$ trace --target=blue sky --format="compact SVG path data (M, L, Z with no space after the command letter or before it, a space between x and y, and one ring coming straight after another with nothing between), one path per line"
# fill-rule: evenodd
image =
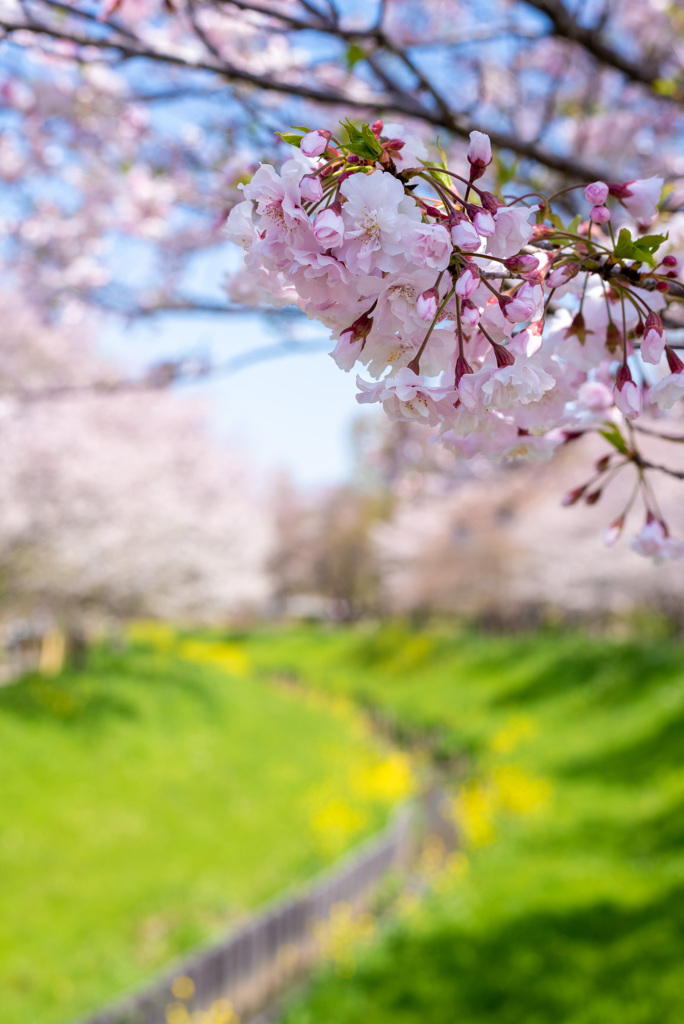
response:
M355 399L355 375L341 372L323 348L327 331L304 322L303 331L322 344L317 350L263 361L234 373L179 388L177 393L206 400L211 428L224 440L248 451L260 467L286 469L300 485L311 487L344 481L352 468L351 425L360 416L377 416L377 410L359 406ZM132 371L161 359L187 355L209 356L215 361L225 360L239 353L276 343L279 336L258 316L247 313L243 316L175 316L137 324L127 330L113 323L100 339L103 349Z

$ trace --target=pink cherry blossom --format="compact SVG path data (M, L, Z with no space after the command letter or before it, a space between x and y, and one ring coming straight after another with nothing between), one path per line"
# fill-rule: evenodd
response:
M669 537L663 525L658 519L651 517L646 522L639 533L631 542L632 549L639 554L652 558L657 562L684 558L684 542Z
M492 255L504 259L515 255L522 247L528 243L533 234L534 226L529 223L529 218L538 210L537 206L529 207L502 206L494 213L494 231L488 239L486 251Z

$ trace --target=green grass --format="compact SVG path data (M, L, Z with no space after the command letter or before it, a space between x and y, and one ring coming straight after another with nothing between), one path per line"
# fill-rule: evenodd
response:
M397 628L366 634L304 630L289 634L261 634L243 644L263 672L290 671L310 685L351 696L406 739L424 743L453 770L460 751L468 754L455 790L466 856L433 875L434 893L407 919L390 926L349 977L328 969L286 1017L286 1024L549 1024L680 1024L684 1019L684 651L672 641L595 639L577 634L506 637L437 633L408 634Z
M49 679L34 676L0 691L0 1019L3 1024L60 1024L95 1008L154 973L172 957L239 921L250 909L309 876L386 819L388 802L384 794L362 792L351 769L372 771L388 757L381 744L364 732L354 711L256 681L242 655L229 645L178 642L162 630L121 655L96 650L86 673Z

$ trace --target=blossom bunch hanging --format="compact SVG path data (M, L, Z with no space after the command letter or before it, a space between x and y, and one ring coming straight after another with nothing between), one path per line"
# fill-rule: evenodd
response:
M292 303L330 329L335 343L331 355L343 371L359 366L357 401L381 404L392 419L417 419L437 429L440 439L466 458L543 460L563 444L588 430L600 430L612 448L588 483L567 496L567 505L601 492L600 483L628 464L636 468L646 509L645 534L634 548L663 559L684 556L684 543L672 539L643 476L649 467L635 446L633 424L646 405L660 415L684 395L684 363L668 343L662 317L669 303L679 297L676 257L662 253L667 236L648 232L656 216L663 178L576 185L586 210L565 225L554 208L572 188L548 197L533 192L513 198L498 196L480 185L493 156L488 136L472 131L466 165L458 172L449 168L443 151L434 162L422 142L398 125L376 122L372 125L346 123L338 136L326 129L298 128L282 135L293 151L279 170L263 164L244 188L244 201L232 208L227 225L228 236L244 248L244 271L233 284L233 295L244 295L246 276L252 289L276 303ZM615 236L611 221L617 207L630 222ZM621 531L627 510L609 527L609 542Z

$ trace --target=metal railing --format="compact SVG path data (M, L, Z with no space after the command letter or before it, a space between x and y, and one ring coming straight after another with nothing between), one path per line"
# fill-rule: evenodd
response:
M181 1005L189 1012L216 1010L212 1015L215 1020L233 1021L254 1016L272 1001L320 956L322 932L336 905L345 904L355 913L361 910L384 877L392 870L406 871L415 852L418 815L416 806L401 807L385 831L363 843L341 861L291 895L269 905L227 938L176 962L161 977L138 992L85 1020L81 1024L166 1024L178 1014L179 1005L173 992L180 977L188 993Z

